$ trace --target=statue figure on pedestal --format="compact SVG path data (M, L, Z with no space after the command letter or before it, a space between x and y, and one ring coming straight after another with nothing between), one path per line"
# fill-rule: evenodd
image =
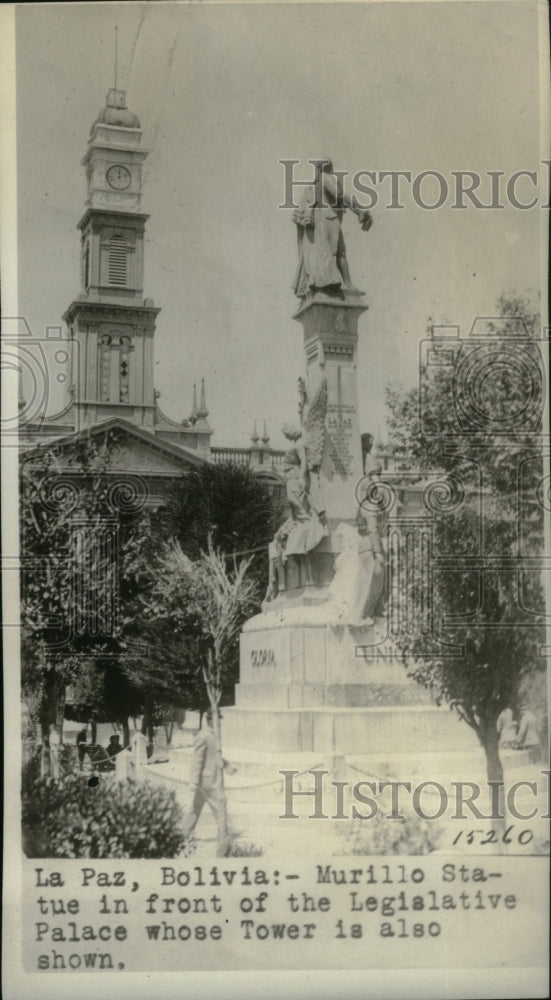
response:
M385 567L385 558L381 536L379 531L378 516L374 514L365 514L360 510L358 520L359 541L358 546L358 585L353 616L354 621L366 625L372 625L374 618L384 615Z
M375 516L368 515L370 521L367 533L345 522L338 523L335 534L340 538L341 550L336 560L335 573L327 592L326 603L322 605L324 615L329 624L361 628L375 624L373 619L381 615L380 605L384 586L384 562L382 545Z
M385 615L385 555L381 527L382 515L373 510L373 504L360 502L356 518L356 526L343 522L338 525L336 532L342 546L336 562L335 573L327 595L327 612L332 623L356 627L373 626L375 618ZM362 457L365 474L363 489L364 499L379 478L380 472L371 454L373 439L372 434L361 434Z
M311 586L315 584L310 553L328 533L320 487L319 472L323 453L327 402L327 381L323 378L310 405L308 404L303 380L299 382L300 399L299 408L302 426L297 428L287 424L283 427L284 436L294 444L285 454L283 462L287 498L290 508L290 514L278 531L269 548L270 564L270 576L266 600L273 600L281 589L285 589L285 573L287 561L292 558L297 566L299 586Z
M293 289L300 299L321 290L326 294L342 296L344 288L352 288L341 225L344 212L347 207L358 216L362 229L367 232L373 222L369 212L358 208L342 189L342 185L333 171L332 162L328 159L317 162L314 183L303 190L299 206L293 213L293 220L297 227L299 258Z
M357 522L359 538L358 551L359 572L357 593L355 603L354 618L359 621L363 620L364 624L373 624L373 619L385 614L385 556L380 527L381 515L359 505L357 516ZM372 454L373 442L373 435L369 433L361 434L362 456L362 464L367 484L373 484L380 478L381 468Z

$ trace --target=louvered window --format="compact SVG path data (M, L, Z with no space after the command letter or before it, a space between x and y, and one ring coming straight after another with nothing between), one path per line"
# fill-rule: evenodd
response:
M124 286L127 281L127 249L126 242L122 236L118 235L113 235L110 240L109 246L108 267L108 281L110 285Z

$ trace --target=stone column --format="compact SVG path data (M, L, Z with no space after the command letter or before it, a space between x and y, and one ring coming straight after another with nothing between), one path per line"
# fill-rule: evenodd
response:
M317 387L324 376L327 380L328 396L326 424L327 434L320 476L327 516L331 529L341 520L354 520L357 506L354 493L355 487L363 472L358 412L357 369L358 318L368 307L362 303L363 293L348 288L341 299L318 293L302 305L294 318L302 324L306 362L306 386L309 400L313 398Z
M325 586L333 577L335 557L341 549L340 539L335 530L340 522L355 523L357 508L355 488L363 473L358 409L357 366L358 319L368 308L363 302L363 292L347 288L341 298L318 293L304 302L294 317L303 327L306 368L306 388L309 402L311 401L322 378L327 380L328 395L325 444L320 474L320 483L330 535L320 543L313 556L316 569L317 585Z

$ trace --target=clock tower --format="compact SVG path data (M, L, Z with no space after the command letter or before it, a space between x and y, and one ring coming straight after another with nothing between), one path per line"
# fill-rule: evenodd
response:
M78 411L78 425L82 428L113 417L120 417L138 426L154 429L156 404L153 382L153 345L156 317L159 311L143 293L145 225L148 217L140 211L143 164L149 152L141 147L142 133L139 118L127 109L125 91L111 88L106 99L106 104L93 124L82 164L86 167L87 189L86 210L78 225L81 235L81 292L63 316L74 344L72 379L75 405Z

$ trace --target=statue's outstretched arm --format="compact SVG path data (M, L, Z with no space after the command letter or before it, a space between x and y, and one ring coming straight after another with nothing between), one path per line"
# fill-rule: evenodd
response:
M348 196L333 174L327 173L323 173L323 184L324 192L327 196L331 204L336 204L338 200L358 217L362 225L365 230L369 229L372 223L372 219L370 213L365 209L358 207L353 199Z

